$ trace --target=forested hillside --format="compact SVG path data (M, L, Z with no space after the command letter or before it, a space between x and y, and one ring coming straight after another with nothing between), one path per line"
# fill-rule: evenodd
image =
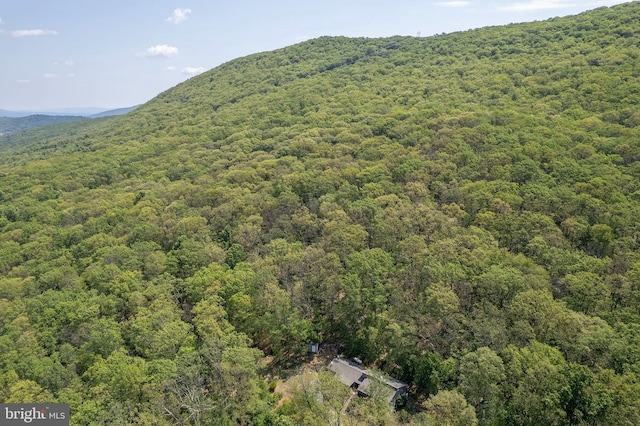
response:
M0 136L8 133L28 129L30 128L77 121L88 119L86 117L76 116L56 116L39 114L35 114L24 117L0 117Z
M0 395L4 402L65 402L71 404L72 424L198 425L203 424L307 425L376 424L453 425L640 425L640 3L633 2L572 17L422 38L355 39L326 37L234 60L177 86L125 116L0 137ZM349 390L325 371L295 374L307 360L306 341L317 340L411 385L407 408L393 413L376 398L354 399L347 410L341 410ZM277 379L290 377L287 395L274 391Z

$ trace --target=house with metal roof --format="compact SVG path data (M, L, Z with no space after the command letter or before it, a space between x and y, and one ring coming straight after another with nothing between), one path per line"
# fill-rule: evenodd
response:
M347 359L341 357L337 357L331 361L328 367L329 370L336 374L338 380L358 392L360 396L379 398L385 400L394 408L403 404L407 394L407 384L377 371L364 368L360 365Z

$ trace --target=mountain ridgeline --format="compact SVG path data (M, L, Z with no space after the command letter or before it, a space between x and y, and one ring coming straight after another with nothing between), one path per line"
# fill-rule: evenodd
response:
M420 38L396 37L382 39L326 37L233 60L170 89L126 115L15 133L0 138L0 397L3 402L69 402L73 424L188 424L323 425L329 424L498 425L640 425L640 3L633 2L569 17ZM326 355L343 354L409 384L407 406L392 413L381 398L349 398L349 389L326 371L308 368L306 342L319 341Z
M85 120L93 118L99 118L124 114L136 108L137 106L122 108L112 110L108 110L90 115L65 115L57 114L53 115L45 113L28 113L0 110L0 136L13 132L34 128L59 124L64 123L68 123Z

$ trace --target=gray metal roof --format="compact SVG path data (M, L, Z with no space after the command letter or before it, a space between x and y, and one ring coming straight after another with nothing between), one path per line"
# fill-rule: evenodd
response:
M331 362L327 368L337 374L338 379L347 386L351 386L355 384L360 385L367 376L367 371L358 365L346 359L338 357L331 361Z
M406 393L407 388L407 384L378 372L368 370L344 358L338 357L331 361L328 367L330 371L336 373L338 379L347 386L357 386L359 391L367 395L373 392L379 393L379 397L393 404L397 396ZM374 383L375 378L379 379L379 383L386 385L376 389Z

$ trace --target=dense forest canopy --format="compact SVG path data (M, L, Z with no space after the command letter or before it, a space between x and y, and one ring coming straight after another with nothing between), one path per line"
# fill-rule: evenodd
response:
M570 17L421 38L397 37L380 39L325 37L231 61L167 91L127 115L20 132L0 137L0 400L7 402L63 402L71 404L72 424L242 424L271 425L377 424L640 425L640 3L634 2ZM410 385L408 407L393 413L375 398L355 399L343 410L349 390L326 371L304 370L307 340L318 341ZM290 378L287 394L276 392L277 376Z

